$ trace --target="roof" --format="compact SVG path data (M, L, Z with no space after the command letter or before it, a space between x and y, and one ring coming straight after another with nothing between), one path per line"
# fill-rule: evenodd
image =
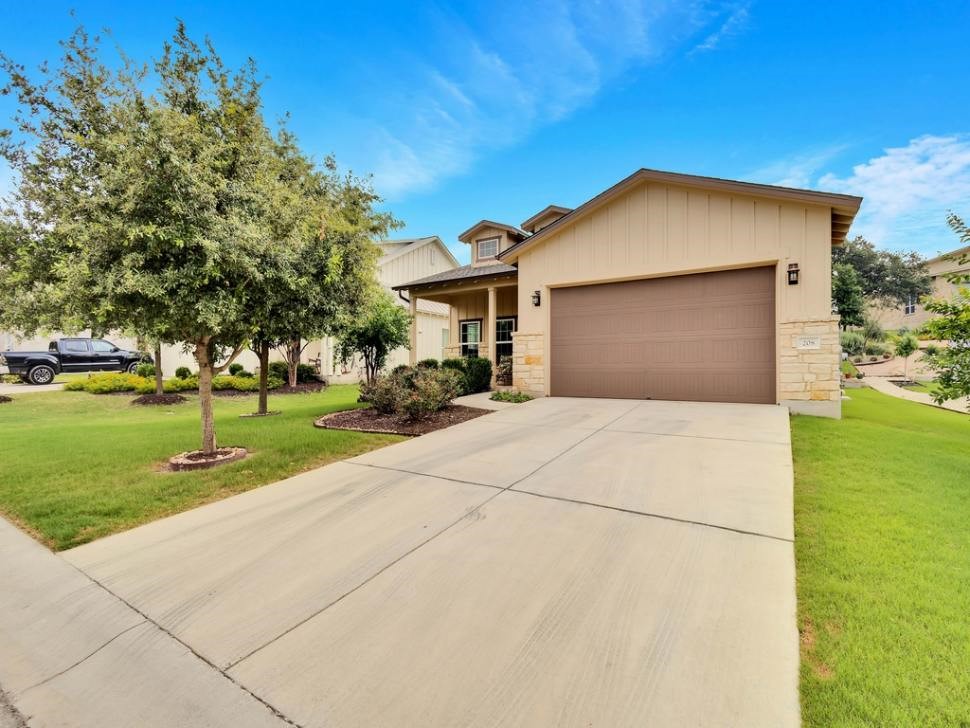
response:
M929 264L930 263L940 262L945 260L950 261L958 258L964 255L970 254L970 246L967 246L948 252L940 254L932 258L927 259L925 263Z
M425 236L427 237L385 240L376 243L384 253L378 264L382 264L430 244L436 243L453 266L458 266L459 262L438 236Z
M421 286L468 281L500 275L517 275L518 271L516 267L502 263L490 264L492 265L476 266L468 265L432 275L404 284L393 286L393 290L407 290Z
M825 206L832 209L832 245L839 245L843 242L850 226L862 202L862 198L856 196L746 182L648 169L639 170L534 234L499 253L498 258L504 261L514 261L522 251L567 225L585 216L636 185L648 181L687 186L696 188Z
M463 242L467 243L471 242L468 238L475 232L483 227L491 227L503 230L519 238L526 237L527 233L520 229L513 226L485 219L483 219L459 235L458 239Z
M562 216L572 212L572 208L568 208L556 205L549 205L520 224L523 230L531 230L533 225L539 221L554 214Z

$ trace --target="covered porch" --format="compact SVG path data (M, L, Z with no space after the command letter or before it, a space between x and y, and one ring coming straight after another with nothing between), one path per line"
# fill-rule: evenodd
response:
M518 327L518 303L517 270L511 266L495 265L470 270L471 275L457 279L422 280L409 284L407 295L412 316L410 362L414 365L418 361L416 316L419 299L447 304L450 308L448 340L441 343L445 358L482 356L492 362L494 377L503 358L513 356L513 335Z

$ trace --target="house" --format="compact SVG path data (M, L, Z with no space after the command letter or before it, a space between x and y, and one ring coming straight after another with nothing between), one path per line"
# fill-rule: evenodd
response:
M472 248L472 264L393 286L408 293L412 312L423 299L451 306L449 356L513 357L513 386L534 395L768 403L787 404L793 411L840 417L838 319L831 314L831 245L841 245L862 201L859 197L642 169L574 209L550 205L518 226L484 218L458 237Z
M394 297L401 306L410 306L410 300L393 287L409 280L435 274L445 274L459 267L459 263L438 236L380 241L378 245L383 253L378 262L378 280ZM444 348L449 344L449 306L445 303L422 299L413 311L416 340L410 353L406 347L395 350L388 357L387 368L408 363L412 352L418 360L428 358L441 359L444 355ZM337 342L332 336L309 344L304 352L304 360L319 361L322 374L332 382L358 382L363 376L360 362L341 363L337 356Z
M970 255L970 247L965 247L938 256L926 261L927 271L931 279L931 292L928 297L939 299L952 299L956 294L959 287L946 279L946 274L955 273L963 273L970 274L970 261L961 264L957 261L961 255ZM916 296L912 296L905 304L892 308L873 306L871 309L874 316L884 329L895 330L906 328L912 330L919 328L935 315L923 308Z

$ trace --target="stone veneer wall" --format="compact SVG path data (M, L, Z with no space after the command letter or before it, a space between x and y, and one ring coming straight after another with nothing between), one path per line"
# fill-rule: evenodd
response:
M513 337L513 386L516 390L536 396L544 396L544 342L542 333L532 333L514 332Z
M778 322L779 363L778 398L780 403L789 407L792 412L840 418L841 414L840 362L842 353L839 338L838 318L821 320ZM818 337L819 348L799 348L799 340L804 337Z

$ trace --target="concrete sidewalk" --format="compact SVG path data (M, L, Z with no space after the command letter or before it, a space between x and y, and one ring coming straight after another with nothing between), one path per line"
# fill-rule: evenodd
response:
M884 394L906 400L966 414L970 412L967 399L957 399L938 404L926 393L908 390L892 383L892 379L902 379L902 377L867 377L863 381L864 385L868 386Z
M191 649L152 623L136 610L4 520L0 518L0 689L16 711L0 709L0 726L16 726L23 719L31 726L70 726L78 728L107 728L115 726L173 727L250 726L280 727L288 725L270 707L193 653Z

